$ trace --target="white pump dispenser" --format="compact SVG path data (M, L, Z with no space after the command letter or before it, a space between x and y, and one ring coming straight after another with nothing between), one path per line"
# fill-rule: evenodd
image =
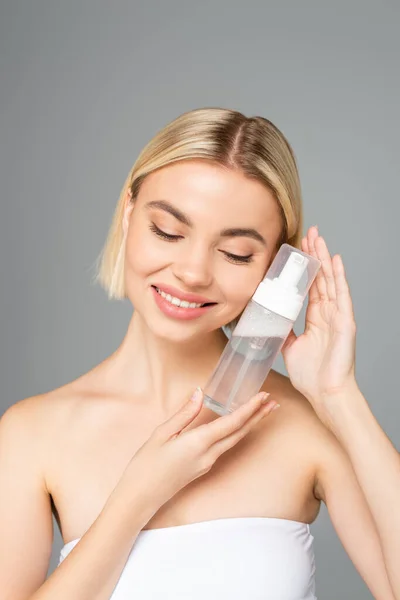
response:
M303 275L310 260L298 252L291 252L280 274L272 279L268 276L269 272L263 281L261 282L253 295L253 300L257 302L266 308L280 315L293 321L297 319L303 305L304 297L299 291L297 286Z
M204 404L220 415L231 412L250 399L260 388L273 364L302 308L305 298L322 264L317 259L287 244L283 244L280 248L263 280L259 284L243 313L233 332L205 389Z

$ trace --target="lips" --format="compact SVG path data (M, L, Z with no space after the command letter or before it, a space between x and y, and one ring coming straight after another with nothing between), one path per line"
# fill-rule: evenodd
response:
M215 302L210 299L203 296L198 295L184 292L172 286L166 284L156 283L151 286L157 288L166 293L181 300L193 303L210 304L215 304Z
M216 303L207 304L199 307L187 307L175 305L174 303L170 302L157 291L156 286L152 285L151 288L152 295L156 304L161 311L168 317L175 320L186 321L190 321L199 318L212 310Z

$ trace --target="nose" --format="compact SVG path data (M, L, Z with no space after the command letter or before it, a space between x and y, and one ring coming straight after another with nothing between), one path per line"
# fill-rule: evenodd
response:
M176 259L173 264L173 273L183 284L189 288L205 288L211 285L212 279L213 279L211 259L206 248L200 248L197 246L183 252L179 259Z

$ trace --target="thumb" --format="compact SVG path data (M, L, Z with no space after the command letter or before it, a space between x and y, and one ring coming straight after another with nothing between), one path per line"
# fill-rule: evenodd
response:
M190 423L194 420L199 413L202 407L204 394L201 388L198 386L188 401L171 417L164 423L165 431L168 436L168 438L176 436Z
M289 350L293 343L297 340L297 336L292 328L291 330L281 349L281 350L283 357L288 350Z

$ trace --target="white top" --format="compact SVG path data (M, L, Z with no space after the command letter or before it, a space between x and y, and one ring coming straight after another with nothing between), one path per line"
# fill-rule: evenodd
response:
M262 600L316 600L315 589L315 565L312 535L308 524L296 521L266 517L234 517L206 521L177 526L140 531L136 539L110 600ZM60 553L59 565L78 542L80 537L65 544Z

